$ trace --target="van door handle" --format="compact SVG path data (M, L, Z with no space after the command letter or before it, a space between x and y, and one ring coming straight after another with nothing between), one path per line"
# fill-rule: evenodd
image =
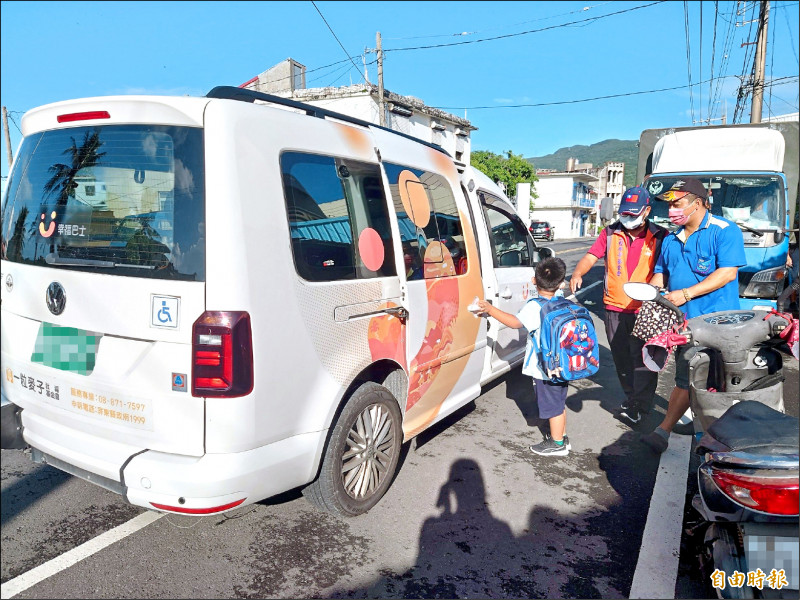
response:
M402 320L406 320L408 318L409 314L408 310L403 307L388 307L383 309L350 315L343 320L350 321L356 319L373 316L384 314L390 314Z
M392 315L402 320L408 319L409 313L407 309L403 307L390 307L388 308L382 309L381 313L382 312Z
M508 299L512 298L513 293L510 287L506 287L499 296L504 299Z

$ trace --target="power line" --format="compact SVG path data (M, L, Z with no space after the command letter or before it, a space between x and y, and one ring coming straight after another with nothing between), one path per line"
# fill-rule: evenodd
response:
M745 75L749 59L750 45L753 45L749 41L752 33L753 15L755 11L756 1L751 6L750 22L749 20L750 27L747 35L748 45L744 57L740 80L740 84L737 96L737 102L734 113L733 123L735 124L739 118L744 112L744 103L746 98L749 93L745 85ZM751 80L754 74L753 69L751 69ZM744 10L741 15L744 16Z
M702 61L703 39L703 3L702 0L699 4L700 11L699 28L699 77L702 78L702 67L703 63ZM698 106L699 116L702 122L702 86L698 86Z
M349 59L344 59L325 65L311 69L306 69L305 73L307 74L321 70L333 66L348 62ZM287 81L293 79L296 75L290 75L270 80L263 82L264 85L268 84L275 83L282 81Z
M722 57L718 73L717 80L712 102L712 113L711 117L713 118L715 113L714 111L717 103L722 95L722 83L727 73L728 66L730 62L730 55L735 35L735 19L731 21L724 18L720 12L720 17L728 23L724 43L723 41Z
M693 93L691 67L690 34L689 29L688 2L684 0L683 4L684 8L685 25L686 48L688 77L690 96L691 118L693 124L695 121L695 115Z
M718 1L715 0L714 5L715 11L714 18L711 62L710 73L712 82L714 78L714 67L716 50L717 28L718 6ZM710 124L711 121L713 107L712 103L713 99L713 85L709 82L709 91L707 115ZM701 75L702 77L702 70Z
M439 48L478 43L510 38L528 34L537 33L554 29L595 21L609 17L653 6L664 2L665 0L655 2L627 9L608 14L551 26L547 27L510 34L501 35L482 39L422 46L388 49L384 49L383 52L393 52L428 49Z
M611 1L596 5L583 7L582 9L545 17L542 17L499 27L489 28L476 31L468 31L453 33L432 35L384 38L386 40L399 41L413 39L425 39L447 37L457 37L477 34L489 31L494 31L500 29L505 29L534 22L536 22L584 12L602 6L613 3Z
M520 104L510 105L476 106L433 106L433 108L444 110L468 110L491 109L538 107L580 103L606 99L624 97L684 89L689 85L681 85L672 87L641 91L621 93L582 99L569 100L541 103ZM767 85L779 85L792 82L788 80L800 80L800 76L795 75L778 78L773 80ZM711 80L707 80L698 83L697 85L704 85Z
M791 42L790 46L797 62L800 66L800 59L798 58L798 54L796 50L796 47L792 33L792 29L787 15L785 11L783 14L787 27L789 33L790 41Z
M350 60L350 61L356 69L361 75L366 82L366 78L362 71L360 70L335 33L314 1L315 0L311 0L312 5L313 5L340 46Z

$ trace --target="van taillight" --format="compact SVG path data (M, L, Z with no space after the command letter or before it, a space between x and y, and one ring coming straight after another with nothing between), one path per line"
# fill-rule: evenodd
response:
M103 119L110 119L110 114L106 111L88 111L90 112L85 112L65 114L57 116L57 122L62 123L86 120Z
M732 470L723 470L712 468L711 475L718 488L727 496L738 503L752 509L769 514L793 516L798 515L799 493L800 489L798 477L789 475L780 477L760 477L756 475L740 473Z
M237 311L207 311L193 324L192 343L192 395L199 397L238 397L250 393L253 388L252 338L249 313Z

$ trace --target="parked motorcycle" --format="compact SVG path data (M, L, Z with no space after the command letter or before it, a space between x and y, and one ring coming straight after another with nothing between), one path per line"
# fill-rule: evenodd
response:
M699 553L702 573L719 598L798 598L800 535L798 523L800 478L798 419L783 413L783 355L777 347L788 342L796 358L797 320L784 313L750 310L723 311L684 320L682 311L660 295L659 290L649 284L627 283L624 287L627 294L636 300L652 300L681 314L682 324L666 337L673 343L685 342L701 348L690 361L690 403L698 439L695 452L703 457L697 472L698 491L691 504L698 515L686 532L701 541Z

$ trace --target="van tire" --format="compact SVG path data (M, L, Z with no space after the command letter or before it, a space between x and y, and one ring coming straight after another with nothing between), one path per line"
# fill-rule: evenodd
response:
M346 517L355 516L366 512L378 502L390 486L396 471L402 443L402 417L397 401L388 389L373 382L367 382L358 387L347 402L333 428L323 459L318 478L303 490L304 496L313 504L323 510ZM376 436L372 427L377 424L379 432ZM352 467L345 472L345 465Z

